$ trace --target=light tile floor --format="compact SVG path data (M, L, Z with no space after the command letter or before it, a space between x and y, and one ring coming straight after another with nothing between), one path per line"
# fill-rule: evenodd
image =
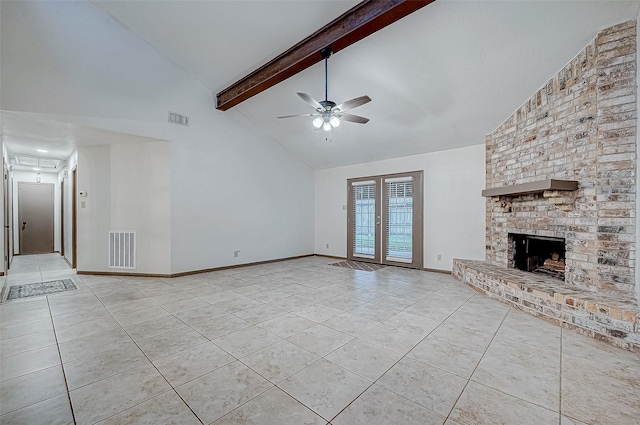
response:
M481 424L638 424L640 416L640 356L560 328L479 295L450 276L390 267L370 273L329 266L330 259L314 257L171 279L77 276L56 255L15 257L7 284L72 277L80 290L0 304L0 423L5 424L324 424L342 425Z

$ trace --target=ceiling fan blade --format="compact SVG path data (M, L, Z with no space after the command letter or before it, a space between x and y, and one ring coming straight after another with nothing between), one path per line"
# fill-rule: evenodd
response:
M317 110L324 110L324 107L316 100L306 93L302 92L297 92L297 95L301 98L307 103Z
M331 109L337 110L344 111L358 107L371 101L371 97L364 95L344 102Z
M350 122L364 124L368 122L370 120L367 118L356 115L350 114L345 114L339 113L334 115L338 116L341 120L342 120Z
M320 114L292 114L294 115L279 116L276 118L283 118L300 117L306 117L317 116Z

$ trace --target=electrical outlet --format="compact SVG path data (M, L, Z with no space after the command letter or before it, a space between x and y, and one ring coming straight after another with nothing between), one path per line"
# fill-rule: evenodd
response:
M240 250L237 250L233 252L234 256L235 257L239 257Z
M329 249L329 245L327 242L326 247L326 249Z
M437 261L442 261L442 254L438 254L437 257Z

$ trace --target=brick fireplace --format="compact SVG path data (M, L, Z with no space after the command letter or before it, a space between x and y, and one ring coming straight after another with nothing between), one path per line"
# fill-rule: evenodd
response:
M636 61L636 21L631 21L610 28L602 32L562 70L499 127L486 137L486 188L513 186L548 179L578 181L578 190L541 190L537 193L522 195L488 197L486 205L487 234L486 239L486 259L492 264L508 267L510 260L509 233L566 239L566 283L589 290L635 293L636 153L637 140Z
M519 308L629 349L640 350L640 315L635 285L636 249L637 95L636 21L630 21L606 29L499 127L486 137L486 246L486 262L454 260L454 275L479 290ZM516 252L517 244L528 238L533 240L563 241L564 252L550 253L548 265L564 266L563 276L534 276L522 270L541 267L539 256L548 254L548 247L524 261Z

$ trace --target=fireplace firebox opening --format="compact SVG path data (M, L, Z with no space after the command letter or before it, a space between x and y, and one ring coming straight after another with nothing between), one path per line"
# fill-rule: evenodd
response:
M522 234L509 234L509 239L510 243L513 248L513 256L512 267L529 272L545 274L559 279L564 280L565 276L565 239L561 238L548 237Z

